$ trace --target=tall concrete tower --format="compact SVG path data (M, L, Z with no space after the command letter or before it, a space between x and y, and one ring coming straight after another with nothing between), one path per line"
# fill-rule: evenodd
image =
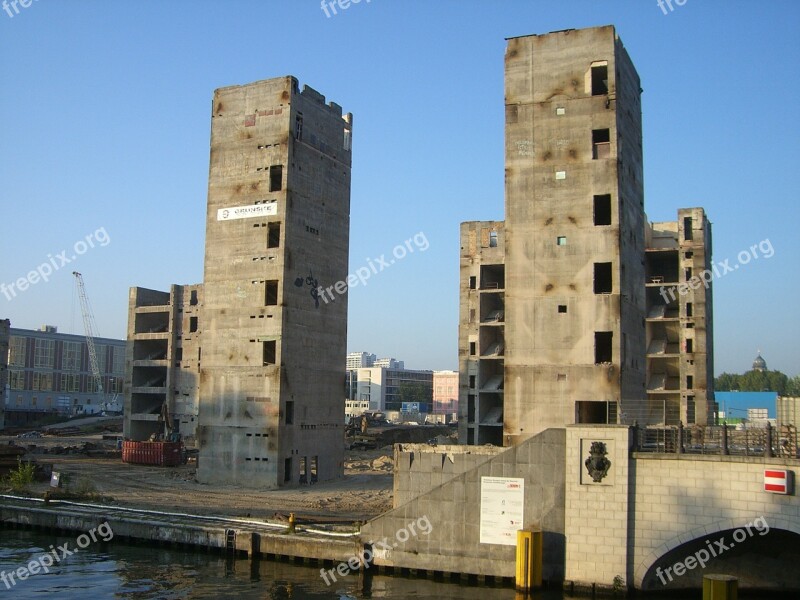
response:
M640 79L613 27L609 26L508 39L505 61L506 144L505 317L504 445L509 445L548 428L573 423L616 423L621 413L636 414L645 407L645 337L643 172Z
M317 290L347 279L349 232L352 116L306 85L301 93L296 78L285 77L216 90L213 101L202 320L202 357L200 371L198 446L199 450L198 480L211 483L232 483L264 488L336 478L342 474L344 397L342 366L346 359L347 297L341 294L331 302L321 302Z

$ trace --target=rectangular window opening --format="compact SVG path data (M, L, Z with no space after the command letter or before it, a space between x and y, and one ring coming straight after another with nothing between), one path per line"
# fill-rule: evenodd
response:
M558 236L557 239L557 245L559 246L563 246L567 245L567 240L566 236Z
M693 353L693 339L690 338L686 340L686 352L689 353Z
M558 313L564 314L567 313L567 305L558 305Z
M594 263L594 294L608 294L612 293L612 285L613 280L612 275L612 263L608 262L603 263Z
M594 195L594 225L597 226L611 225L611 218L612 214L611 207L611 196L609 193L604 195Z
M489 247L497 247L498 243L498 235L497 231L491 231L489 235L490 235L489 240Z
M470 276L469 281L469 289L476 289L477 281L477 280L476 276Z
M470 375L469 378L469 388L474 389L476 386L476 379L475 375Z
M595 332L595 364L611 363L613 354L613 332Z
M303 125L303 119L302 115L297 115L295 122L295 139L299 141L303 140L302 139Z
M265 282L265 305L270 306L274 306L278 304L278 280L269 280Z
M686 305L686 317L688 318L693 316L693 303L691 302L687 302Z
M270 192L274 192L282 190L282 177L283 165L273 165L269 167L270 185Z
M272 340L273 341L263 341L263 364L264 366L276 364L276 341Z
M591 66L591 92L593 96L604 95L608 94L608 65L603 65L601 66Z
M610 149L610 130L607 129L592 130L593 160L609 158L611 154Z
M286 405L285 422L286 425L292 425L294 421L294 401L286 401Z
M190 295L190 305L194 306L198 304L198 297L197 290L191 290Z
M268 223L267 242L267 248L278 248L280 245L280 240L281 222L272 222Z
M289 458L285 458L284 465L284 482L290 482L292 477L292 457L287 457Z
M693 221L692 217L684 217L683 221L684 235L684 240L689 241L693 241L693 233L692 229L693 225Z
M688 375L686 378L686 385L687 389L693 389L693 377L692 375Z
M197 332L198 328L198 317L190 317L190 319L189 328L190 332Z
M476 354L476 343L474 342L470 342L469 345L470 355L473 356Z
M685 281L689 282L692 278L692 274L693 274L692 268L685 268Z
M696 423L696 404L694 395L688 395L687 398L687 423L692 424Z

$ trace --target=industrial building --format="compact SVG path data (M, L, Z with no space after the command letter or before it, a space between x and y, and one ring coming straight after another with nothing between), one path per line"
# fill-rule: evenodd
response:
M3 429L5 421L5 405L7 400L6 393L8 377L8 358L10 327L10 320L4 319L0 321L0 429Z
M647 278L660 264L655 251L646 253L648 241L654 239L644 211L640 78L613 27L608 26L508 39L505 61L505 222L464 222L461 227L459 358L459 441L468 444L514 445L546 429L579 423L663 423L666 404L670 414L705 422L712 398L710 370L713 358L710 343L710 288L670 302L669 313L646 320L651 291ZM682 278L658 284L682 283L710 261L710 229L701 209L686 209L679 218L695 218L690 228L696 239L679 241L662 259L682 271ZM680 344L668 346L679 354L658 352L662 340L672 340L682 325L694 332L680 332L680 340L694 340L691 354ZM684 307L677 323L672 323L672 308ZM696 309L690 318L685 316L687 302ZM682 377L677 388L673 378Z
M334 302L320 303L318 290L347 279L348 257L352 116L307 85L301 90L295 77L279 78L215 90L212 106L211 143L203 284L192 286L173 286L169 293L135 288L131 291L129 330L134 357L128 374L130 414L125 421L125 435L136 442L160 431L194 434L199 451L197 479L204 483L230 483L265 489L311 480L325 481L343 474L343 431L342 364L346 363L347 295L338 295Z
M40 330L13 329L7 319L0 328L7 330L7 352L3 352L3 332L0 330L0 353L7 356L8 363L5 408L5 426L27 424L50 412L68 416L97 414L105 411L119 413L122 409L122 398L126 345L124 340L97 337L93 338L97 355L103 394L96 392L94 375L91 366L86 336L59 333L55 326L43 326Z

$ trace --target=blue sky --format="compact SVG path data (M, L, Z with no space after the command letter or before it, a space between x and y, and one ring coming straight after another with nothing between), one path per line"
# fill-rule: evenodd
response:
M129 286L159 288L202 281L211 97L215 88L291 74L354 113L350 264L353 270L421 231L431 244L426 252L412 254L351 292L348 348L404 359L410 368L457 368L459 222L503 218L503 57L506 37L614 23L637 68L643 88L646 211L651 222L674 219L678 207L704 206L714 224L714 258L719 263L768 238L775 255L753 261L715 283L716 372L743 372L760 349L771 368L800 374L798 190L800 186L800 78L800 1L688 0L665 15L654 0L425 0L364 0L327 18L318 1L174 0L166 1L38 0L12 17L0 11L0 224L0 281L7 285L66 249L90 235L95 246L10 300L0 294L0 314L17 327L32 328L45 323L81 333L82 325L71 270L81 270L93 304L100 336L124 337Z

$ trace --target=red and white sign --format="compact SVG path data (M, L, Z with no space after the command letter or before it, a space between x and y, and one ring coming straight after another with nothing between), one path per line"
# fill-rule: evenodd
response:
M764 491L767 492L779 494L791 494L793 471L782 470L766 469L764 472Z

